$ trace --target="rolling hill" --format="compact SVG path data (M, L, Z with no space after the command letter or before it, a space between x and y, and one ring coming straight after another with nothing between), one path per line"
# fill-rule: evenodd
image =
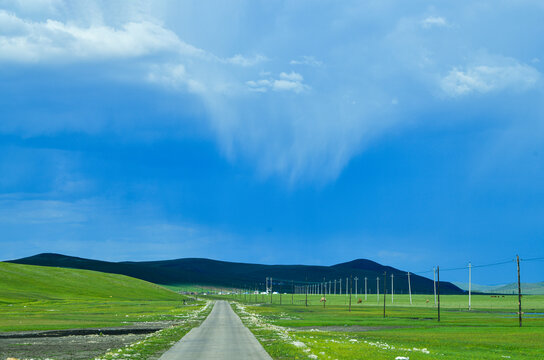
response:
M368 293L376 293L376 278L380 276L380 291L383 291L383 273L387 272L387 287L390 292L391 281L390 274L394 275L394 284L395 293L408 293L408 285L406 272L368 260L360 259L331 266L283 265L267 265L229 262L198 258L186 258L173 260L142 262L110 262L86 259L57 254L46 253L11 261L13 263L65 268L84 269L117 274L121 274L159 284L168 285L195 284L264 290L265 277L272 277L274 281L274 290L285 292L291 291L292 281L301 283L306 281L315 282L326 280L342 279L345 289L345 279L351 275L359 278L358 285L359 293L364 292L364 277L368 278ZM420 276L411 274L411 285L413 294L424 294L433 293L433 280ZM444 294L462 294L463 290L449 282L440 282L440 291Z
M493 285L492 286L486 285L472 284L472 291L477 292L495 294L517 294L518 290L518 286L517 283L509 283L511 284ZM521 283L522 294L533 295L544 295L544 282L539 282L535 283ZM468 291L468 283L453 283L462 289Z
M0 262L0 302L11 303L41 300L63 300L86 299L139 300L180 300L180 295L157 285L141 280L122 275L75 269L28 265Z

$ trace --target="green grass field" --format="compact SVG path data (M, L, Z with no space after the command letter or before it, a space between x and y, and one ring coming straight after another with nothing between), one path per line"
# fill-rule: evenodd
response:
M437 312L433 295L414 295L410 304L408 295L394 295L393 303L390 294L386 298L386 318L383 317L383 297L377 298L376 294L352 296L352 311L348 311L349 297L342 295L328 295L325 308L320 301L321 295L309 295L307 308L305 295L276 294L271 297L266 295L243 294L234 296L207 296L211 298L224 298L244 304L245 308L235 308L274 359L308 359L310 355L320 359L393 359L403 357L411 359L542 359L544 339L544 296L528 295L523 297L524 326L519 329L517 317L517 296L477 295L472 296L472 310L468 312L468 295L450 295L441 297L441 321L437 322ZM188 314L202 307L182 305L186 298L166 288L125 276L82 270L0 263L0 331L35 330L119 326L145 321L187 319ZM203 318L160 333L138 346L147 348L138 353L154 352L180 337ZM203 289L198 286L184 286L185 291Z
M213 291L221 291L218 288L210 286L204 286L189 284L179 284L177 285L161 285L164 287L173 291L178 292L186 292L205 293Z
M184 297L172 291L151 283L121 275L102 273L91 271L4 263L0 263L0 331L38 330L116 326L126 325L135 322L174 319L195 308L183 306Z
M494 297L487 295L472 296L473 311L468 311L468 296L441 296L441 321L437 322L433 296L418 295L413 297L413 305L409 304L408 295L397 295L393 305L389 295L386 300L386 319L383 318L383 297L378 304L375 294L360 304L352 303L352 311L348 312L345 295L329 296L325 309L319 302L320 296L309 296L310 307L304 306L304 295L297 295L293 298L296 305L291 305L291 295L282 295L282 305L279 305L279 295L274 295L270 305L270 297L265 297L266 302L251 307L256 297L237 296L236 301L246 304L246 309L266 324L299 330L288 332L290 337L283 346L277 341L285 341L266 326L252 329L275 359L286 359L307 358L310 353L321 359L395 359L398 355L412 359L543 359L544 329L544 296L532 295L523 297L524 313L523 327L519 329L517 317L517 296ZM289 342L302 342L306 347L292 346ZM357 331L349 331L353 325L360 326ZM317 327L316 332L304 327ZM261 295L257 295L257 300L261 302Z
M471 304L472 309L476 310L481 309L486 310L505 310L510 309L517 312L518 300L517 295L491 295L472 295ZM242 295L229 295L228 298L248 303L254 302L280 304L280 300L283 305L289 304L305 305L305 295L280 294L268 295L240 294ZM412 305L410 305L410 300L408 295L394 295L393 302L390 294L386 294L386 308L393 307L413 307L433 309L435 308L433 295L412 295ZM463 310L468 308L468 295L443 295L440 297L441 307L443 308ZM380 294L379 298L374 294L368 294L366 301L364 295L352 296L352 306L378 306L383 307L383 294ZM523 295L522 303L525 310L539 309L540 310L544 309L544 295ZM334 305L348 307L349 301L349 296L343 295L327 295L326 307ZM308 304L312 306L317 305L323 306L321 301L322 295L308 295ZM357 304L358 300L362 300L360 304Z

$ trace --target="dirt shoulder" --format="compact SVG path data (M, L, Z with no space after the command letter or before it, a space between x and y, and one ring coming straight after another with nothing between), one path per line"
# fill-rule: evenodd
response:
M5 359L9 357L20 359L34 359L77 360L90 359L105 353L112 349L120 348L144 339L147 335L157 331L177 324L177 322L154 322L152 323L136 323L129 326L109 328L95 328L37 331L8 332L0 333L0 359Z

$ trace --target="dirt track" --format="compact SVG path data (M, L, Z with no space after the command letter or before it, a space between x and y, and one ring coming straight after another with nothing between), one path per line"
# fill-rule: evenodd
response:
M71 360L90 359L103 354L110 349L115 349L137 341L145 337L145 334L130 334L126 335L79 335L59 337L9 338L0 339L0 359L4 359L11 357L22 359L32 359L36 360L40 359Z
M0 359L11 357L19 359L34 359L77 360L90 359L103 354L109 350L119 348L138 341L146 337L146 335L171 325L170 321L158 323L144 323L136 324L130 327L77 329L42 331L32 331L0 333Z

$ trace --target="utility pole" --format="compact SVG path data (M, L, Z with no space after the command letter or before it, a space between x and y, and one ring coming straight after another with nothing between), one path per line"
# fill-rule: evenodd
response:
M351 299L353 284L353 278L351 274L350 276L351 280L350 283L349 300L349 310L347 311L351 312Z
M272 283L272 277L270 277L270 302L272 305L273 299L273 293L272 286L273 288Z
M365 282L365 302L367 299L367 277L364 278Z
M391 274L391 293L392 305L394 302L394 283L393 278L394 280L394 274Z
M439 266L437 266L437 277L438 281L437 285L438 301L438 322L440 322L440 283L439 270Z
M433 279L434 295L434 299L435 307L437 304L436 287L436 268L433 267Z
M468 297L468 307L470 311L471 309L471 270L472 266L470 261L468 265L469 271L469 280Z
M386 272L384 272L384 301L383 316L385 319L386 315L386 283L387 285L386 278Z
M518 300L519 312L518 310L519 318L519 326L522 327L522 302L521 304L522 296L521 290L520 273L520 262L519 255L516 255L517 266L518 284Z
M325 289L323 285L323 308L325 308L326 303L326 299L324 289ZM323 282L325 283L325 278L323 278Z
M377 302L379 305L379 277L377 277L377 293L376 291L377 297Z
M409 293L410 305L412 305L412 298L411 287L410 276L410 272L408 272L407 275L408 275L408 279Z
M308 296L309 288L308 279L306 275L305 283L306 281L305 290L305 305L307 308L308 304Z
M355 296L357 299L358 294L357 283L358 279L357 275L354 279L355 281Z

